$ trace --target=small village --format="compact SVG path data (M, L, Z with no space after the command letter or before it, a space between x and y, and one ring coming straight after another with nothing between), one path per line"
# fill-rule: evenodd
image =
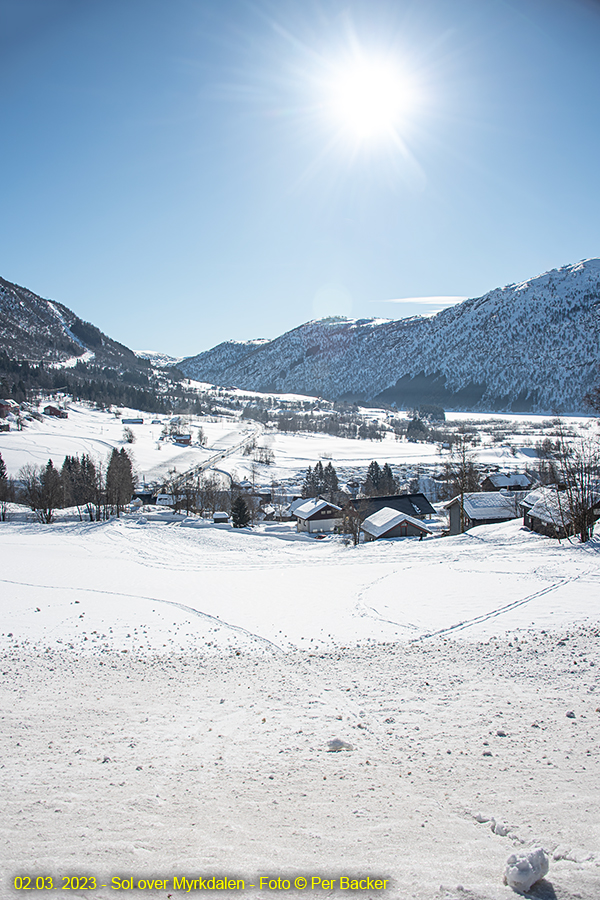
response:
M264 421L265 401L257 398L230 404L221 396L220 416L151 416L135 412L111 411L111 422L123 429L106 462L90 454L66 453L63 462L55 457L44 464L4 468L0 486L3 519L8 516L8 505L28 507L36 518L47 523L75 508L93 522L128 513L150 513L155 509L201 519L222 527L246 528L272 522L284 523L317 540L339 537L348 545L406 538L420 541L461 534L474 528L520 519L527 530L559 540L576 536L586 542L600 516L597 451L593 442L578 440L560 419L553 420L557 440L546 439L519 455L511 445L511 465L503 470L501 461L479 460L476 453L483 442L480 429L462 424L457 432L436 430L438 459L432 463L427 431L431 426L427 416L413 411L402 424L397 413L365 411L362 415L373 431L378 459L361 466L333 466L332 453L323 453L303 471L278 479L277 445L273 438L273 422ZM69 409L80 417L84 409L62 396L20 404L11 399L0 400L0 430L22 436L55 420L55 428L68 428ZM150 428L155 453L169 449L180 454L162 476L151 468L136 466L136 443ZM384 457L393 437L412 449L413 457L428 451L425 461L403 467ZM208 439L212 428L227 426L227 442ZM292 430L296 444L303 440L294 423ZM277 415L277 401L268 403L272 416ZM337 442L349 440L328 436L334 450ZM289 417L290 399L280 404ZM326 405L320 416L332 416ZM306 410L308 400L295 401ZM242 459L242 467L226 465Z

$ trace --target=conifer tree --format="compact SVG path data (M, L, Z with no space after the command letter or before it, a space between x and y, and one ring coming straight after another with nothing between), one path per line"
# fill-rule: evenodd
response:
M6 465L0 453L0 520L4 522L7 516L7 505L13 497L14 491L12 482L8 477Z
M323 493L327 495L332 502L333 496L339 491L339 484L336 471L331 462L329 462L323 471Z
M369 465L366 478L363 487L363 493L367 496L375 496L379 493L379 489L382 475L380 467L376 461L372 461Z
M396 479L394 476L389 463L385 463L381 471L381 475L379 485L379 492L380 496L387 496L396 495L398 488L398 484Z
M232 505L232 523L234 528L242 528L248 526L250 523L250 512L244 498L240 495L238 495Z
M134 488L134 480L131 460L126 450L123 448L119 451L113 449L108 466L106 476L107 503L116 511L117 517L131 499Z

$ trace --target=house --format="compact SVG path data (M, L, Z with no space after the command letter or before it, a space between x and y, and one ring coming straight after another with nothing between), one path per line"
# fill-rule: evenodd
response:
M139 425L144 423L144 418L122 418L122 425Z
M524 526L534 532L558 539L574 534L575 530L567 492L558 485L549 485L536 488L523 497L519 504ZM593 496L593 505L590 511L591 520L595 522L600 516L600 494Z
M19 405L11 400L0 400L0 418L5 418L11 413L18 413L19 409Z
M54 406L49 405L44 408L43 413L48 416L64 419L68 419L68 413L64 410Z
M532 531L551 537L561 539L574 532L566 492L558 489L556 485L539 488L531 492L522 500L520 505L523 515L523 525Z
M134 491L132 499L134 500L139 499L143 505L152 505L156 504L156 498L151 490L144 490L140 491Z
M364 542L373 541L382 538L389 538L413 536L423 537L432 533L419 519L388 507L384 507L365 519L360 529L364 532Z
M519 514L518 502L524 494L513 492L469 492L458 496L445 504L444 508L448 510L449 516L449 535L455 535L474 527L485 524L495 524L516 518Z
M191 434L173 434L172 439L173 443L183 446L190 446L192 442L192 438Z
M340 507L325 500L316 497L304 500L302 504L296 506L293 514L297 520L297 528L298 532L316 533L321 532L333 532L337 526L341 524L342 516L342 511Z
M503 490L508 491L525 491L530 490L533 483L532 478L525 473L498 473L489 474L481 484L481 489L484 491L494 492Z
M350 503L363 520L384 508L389 508L421 520L436 514L435 510L423 493L415 493L378 497L368 497L352 499Z
M229 514L223 511L215 511L213 514L213 524L225 524L229 523L230 519Z

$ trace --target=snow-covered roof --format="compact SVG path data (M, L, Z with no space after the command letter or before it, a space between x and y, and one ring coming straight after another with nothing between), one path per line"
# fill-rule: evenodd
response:
M493 473L488 476L489 481L498 489L506 488L515 485L525 488L529 487L531 483L531 478L525 473L514 473L510 474L502 473Z
M522 506L530 510L540 501L544 501L555 495L558 489L556 485L547 485L545 486L539 486L529 492L519 501Z
M413 525L425 533L432 533L421 521L405 513L392 509L388 507L384 507L365 519L361 526L362 530L375 537L379 537L398 525L405 523Z
M298 498L291 502L288 508L288 512L292 515L294 514L297 508L301 506L306 502L306 498Z
M469 519L476 520L510 519L516 517L518 513L514 495L510 495L503 492L470 492L463 495L464 510ZM445 504L446 508L460 500L460 495Z
M539 499L529 510L529 515L549 525L553 525L557 528L571 522L572 517L568 507L567 499L564 493L555 492L552 494L548 494L544 497Z
M527 509L530 516L550 525L557 527L571 523L572 519L567 492L558 490L554 484L549 486L541 487L529 493L522 502ZM600 495L592 494L590 499L594 505L598 502Z
M320 498L311 498L306 500L299 506L297 506L293 513L296 516L305 520L308 519L328 506L333 510L341 512L341 507Z

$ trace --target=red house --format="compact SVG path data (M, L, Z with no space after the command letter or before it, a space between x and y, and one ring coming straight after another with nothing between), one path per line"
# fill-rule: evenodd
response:
M68 414L65 410L49 405L43 409L44 414L48 416L64 419L68 419Z

